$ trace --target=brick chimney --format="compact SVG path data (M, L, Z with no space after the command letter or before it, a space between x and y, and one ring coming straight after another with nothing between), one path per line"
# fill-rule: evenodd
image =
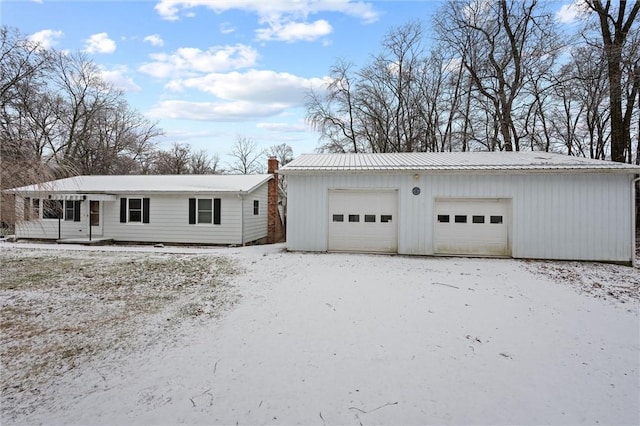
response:
M268 182L267 221L267 243L270 244L281 241L283 237L283 227L278 208L279 195L278 184L278 173L279 163L276 157L271 156L268 160L268 173L273 175L273 179Z

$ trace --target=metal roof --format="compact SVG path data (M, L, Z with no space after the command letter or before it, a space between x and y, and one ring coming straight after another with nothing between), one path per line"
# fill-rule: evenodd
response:
M259 175L108 175L78 176L11 189L6 191L12 193L108 193L113 194L144 193L245 193L252 191L273 177L269 173Z
M296 174L326 172L343 172L348 173L371 172L384 172L407 173L428 171L432 172L439 171L447 172L466 171L568 171L635 173L640 173L640 166L544 152L441 152L437 153L399 153L363 154L306 154L300 156L279 170L283 174Z

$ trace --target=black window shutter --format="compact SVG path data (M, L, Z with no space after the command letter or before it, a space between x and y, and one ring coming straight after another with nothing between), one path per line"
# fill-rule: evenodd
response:
M143 198L143 223L149 223L149 215L150 199L148 198Z
M120 201L120 222L122 223L126 223L127 215L127 199L125 198L121 198Z
M221 222L221 199L217 198L214 198L214 202L213 223L216 224L220 224Z
M196 222L196 199L194 198L189 198L189 213L188 211L189 224L195 224Z

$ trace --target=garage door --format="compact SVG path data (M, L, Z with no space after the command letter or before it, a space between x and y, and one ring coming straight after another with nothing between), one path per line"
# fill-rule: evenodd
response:
M437 199L435 206L435 222L434 251L438 254L449 254L506 256L510 255L509 240L509 220L510 200L506 199Z
M328 250L335 251L381 252L392 253L397 252L397 191L329 190L328 244Z

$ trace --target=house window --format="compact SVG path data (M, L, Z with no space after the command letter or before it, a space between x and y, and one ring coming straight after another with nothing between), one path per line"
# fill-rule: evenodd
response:
M43 202L43 219L62 219L63 215L63 200L54 200L44 199Z
M448 215L438 215L437 218L438 222L441 223L449 223L450 221L450 216Z
M73 221L80 222L80 211L81 201L74 201L66 200L65 203L65 221Z
M334 214L333 217L333 222L344 222L344 215L342 214Z
M501 216L490 216L490 223L493 224L502 224L503 222L503 217Z
M381 215L380 220L381 223L388 223L392 222L392 215Z
M142 198L133 198L129 199L128 214L128 222L142 222Z
M480 215L476 215L472 216L472 223L477 224L484 224L485 222L485 217Z
M207 199L200 199L190 198L188 201L189 212L188 210L188 218L189 224L212 224L217 225L221 224L221 198Z
M120 223L144 223L146 224L150 222L150 198L130 198L128 199L124 197L120 199Z
M254 200L253 203L253 215L259 215L259 200Z
M32 206L31 215L32 219L38 220L40 217L40 200L36 198L32 200Z
M365 215L364 217L364 221L367 223L372 223L376 222L376 215Z
M352 215L348 215L348 221L351 222L359 222L360 220L360 216L358 215L350 214Z
M213 204L212 199L197 199L198 205L197 223L204 223L211 224L213 216Z

